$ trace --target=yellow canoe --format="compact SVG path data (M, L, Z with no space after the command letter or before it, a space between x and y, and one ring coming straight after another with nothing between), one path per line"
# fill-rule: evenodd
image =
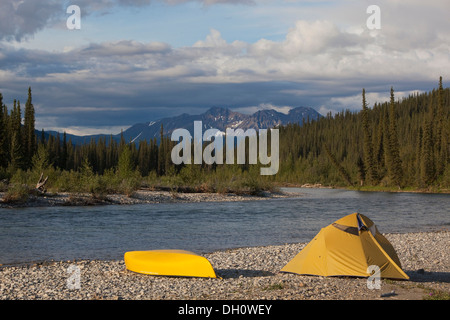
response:
M152 275L176 276L195 277L201 277L216 278L215 272L211 264L206 258L189 251L181 250L150 250L148 251L134 251L126 252L124 256L125 265L127 269L134 272Z

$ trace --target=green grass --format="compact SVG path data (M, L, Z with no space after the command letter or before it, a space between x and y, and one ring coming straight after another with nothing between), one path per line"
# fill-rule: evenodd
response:
M274 283L276 284L272 284L264 288L263 291L267 291L280 290L284 289L284 285L281 283Z
M150 190L167 190L173 192L196 192L229 193L259 195L266 191L277 191L278 189L272 181L267 176L261 176L258 167L250 167L247 171L239 167L226 168L215 170L204 170L197 166L186 166L178 172L172 171L160 177L153 172L143 178L137 170L124 173L113 169L107 170L101 175L94 173L89 166L83 166L80 171L62 171L51 167L44 170L16 170L11 176L8 182L2 182L0 187L5 193L4 202L13 202L26 201L31 191L33 192L41 173L49 179L45 186L46 192L51 193L67 192L72 193L90 193L94 199L104 199L107 194L124 194L131 197L138 190L142 188Z
M425 300L450 300L450 292L447 292L439 290L429 289L427 293L423 298Z
M358 191L387 192L406 192L429 193L450 193L449 189L442 188L434 186L431 186L427 188L418 188L409 186L400 188L391 186L360 186L356 187L349 187L346 189Z
M14 184L8 188L2 200L4 204L5 203L9 204L16 203L22 203L26 202L29 198L29 196L32 192L30 188L26 185L18 184Z

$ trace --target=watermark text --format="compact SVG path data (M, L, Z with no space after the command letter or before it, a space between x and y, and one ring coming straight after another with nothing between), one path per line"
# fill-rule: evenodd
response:
M367 286L369 290L377 289L377 290L381 289L381 282L380 278L381 274L380 268L376 265L370 265L367 269L367 271L370 275L367 280Z
M71 5L67 8L66 13L71 14L67 19L66 24L66 25L69 30L80 30L81 28L81 10L79 6L75 5Z
M259 129L258 135L254 129L249 129L245 131L242 129L233 129L227 128L225 133L217 129L211 128L202 133L202 121L194 121L194 138L187 129L177 129L172 132L171 141L180 141L172 150L171 155L172 162L175 164L191 164L192 153L191 148L193 142L193 160L194 164L202 164L202 160L207 164L224 164L224 152L226 164L234 164L235 160L235 148L237 153L236 158L237 164L245 164L246 160L246 142L248 138L248 154L249 164L257 164L257 159L263 165L269 165L269 167L264 167L260 168L260 175L273 175L277 173L279 168L279 134L278 129L270 129L270 157L268 153L268 129ZM203 142L211 142L207 145L203 150Z
M67 268L67 272L69 275L66 282L67 288L70 290L80 289L81 287L81 281L80 283L81 276L81 272L79 267L75 265L71 265Z
M381 10L379 6L375 5L371 5L367 7L366 13L371 15L367 18L366 23L367 28L371 30L377 29L381 29Z

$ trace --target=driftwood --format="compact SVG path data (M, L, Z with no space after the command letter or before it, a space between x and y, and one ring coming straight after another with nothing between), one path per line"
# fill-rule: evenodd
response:
M42 181L43 177L43 173L42 172L39 180L37 184L36 183L36 187L35 189L40 192L43 193L45 193L46 190L45 190L44 186L46 183L48 179L48 176L43 180Z

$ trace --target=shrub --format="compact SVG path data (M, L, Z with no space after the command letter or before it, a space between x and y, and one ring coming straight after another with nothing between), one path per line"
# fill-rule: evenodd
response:
M27 185L23 184L12 184L6 193L3 199L4 204L5 203L22 203L27 201L31 192L30 188Z

